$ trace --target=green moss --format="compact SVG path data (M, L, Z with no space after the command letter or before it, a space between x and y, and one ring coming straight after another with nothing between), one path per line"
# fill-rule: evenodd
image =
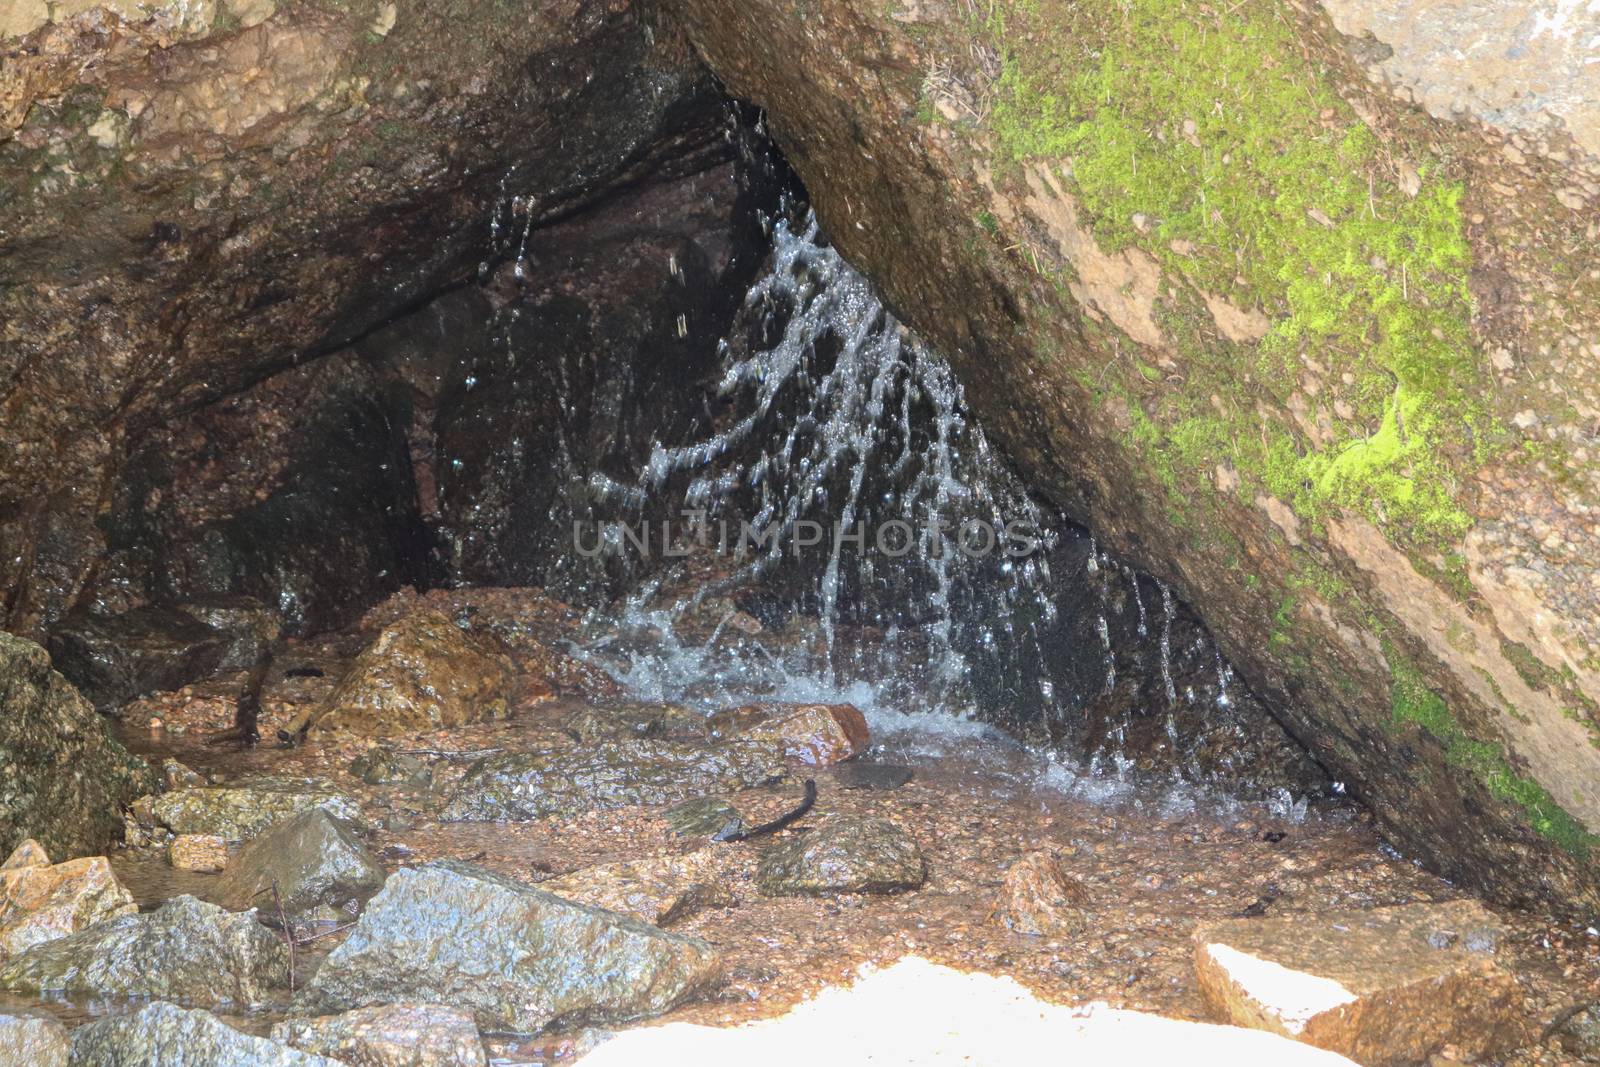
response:
M1585 858L1600 840L1560 806L1544 787L1515 771L1498 745L1472 739L1449 712L1445 700L1427 687L1417 668L1386 643L1384 652L1391 668L1391 701L1393 720L1398 724L1416 724L1444 745L1447 763L1477 778L1493 795L1520 808L1534 830L1570 854Z
M1458 501L1458 470L1476 458L1493 428L1480 404L1482 368L1469 336L1468 249L1460 207L1461 187L1424 165L1414 196L1399 188L1390 150L1350 109L1323 74L1303 61L1288 12L1265 0L1214 17L1164 0L1039 0L997 6L986 24L1005 60L991 119L1003 165L1050 163L1070 179L1097 239L1108 252L1137 245L1198 288L1266 314L1273 324L1254 352L1213 341L1197 354L1188 390L1225 388L1251 379L1283 409L1292 391L1310 397L1334 432L1318 446L1278 427L1258 433L1254 414L1179 409L1164 419L1163 447L1192 475L1224 459L1311 520L1340 507L1356 509L1408 539L1448 543L1463 534L1470 520Z

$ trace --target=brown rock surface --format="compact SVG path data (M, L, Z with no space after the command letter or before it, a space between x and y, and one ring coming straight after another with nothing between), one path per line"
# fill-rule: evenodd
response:
M1495 964L1492 955L1503 928L1493 916L1472 900L1406 905L1363 912L1341 912L1226 921L1201 927L1195 934L1197 978L1208 1005L1229 1023L1263 1029L1340 1053L1371 1067L1422 1063L1448 1045L1470 1060L1488 1056L1518 1043L1523 1034L1522 997L1515 978Z
M575 902L631 915L658 926L666 926L703 908L732 906L736 900L727 882L731 858L729 849L717 846L681 855L670 855L587 867L540 883L537 888Z
M323 703L309 712L303 730L352 733L367 736L394 736L505 718L513 677L510 660L462 631L445 616L430 610L420 610L385 628L355 662ZM298 722L287 728L293 734Z
M1007 870L996 907L996 917L1002 924L1019 933L1040 936L1070 935L1082 929L1087 923L1086 908L1090 902L1088 893L1082 883L1067 872L1058 856L1050 851L1036 851L1023 856Z
M200 834L177 834L168 843L167 854L169 865L178 870L201 872L221 872L228 865L228 840L220 835Z
M87 857L56 864L32 862L39 854L27 848L34 842L25 842L0 869L0 957L18 954L31 946L76 932L103 920L137 911L132 895L120 884L106 857Z
M401 1003L356 1009L339 1015L290 1020L273 1025L272 1040L355 1067L482 1067L487 1061L472 1011L437 1004Z
M805 765L825 766L854 758L870 745L870 732L862 713L850 704L794 704L776 703L741 706L717 712L708 724L715 735L737 735L782 744L789 758Z

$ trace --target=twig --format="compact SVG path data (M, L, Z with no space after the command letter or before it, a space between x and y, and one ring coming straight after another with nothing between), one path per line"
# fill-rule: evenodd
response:
M453 751L430 749L417 749L399 750L402 755L423 755L449 759L476 759L502 753L503 748L495 747L475 750Z
M294 931L286 916L277 879L273 878L271 885L271 890L280 925L284 932L289 954L289 986L291 994L296 991L296 939Z

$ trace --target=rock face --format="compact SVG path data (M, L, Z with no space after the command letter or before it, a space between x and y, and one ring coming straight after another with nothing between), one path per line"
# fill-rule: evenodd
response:
M0 465L0 541L12 549L0 563L6 628L37 634L105 572L95 569L109 554L135 591L161 583L133 551L116 556L140 531L95 518L127 459L167 432L172 418L231 395L305 356L327 354L430 294L468 277L484 256L485 220L503 193L501 236L567 214L659 168L689 174L725 157L715 96L678 38L642 21L630 5L586 0L547 0L505 19L499 9L441 9L411 0L310 3L44 5L30 2L8 6L0 37L15 58L0 77L0 187L13 191L0 252L9 286L0 315L8 440ZM319 542L333 559L363 564L337 579L342 593L378 593L398 580L371 563L397 561L385 548L351 554L340 542L373 543L341 511ZM280 495L262 529L302 528L304 501ZM223 513L207 533L240 550Z
M153 913L124 915L82 931L37 945L0 964L0 988L31 994L56 992L79 996L137 996L180 999L192 1003L250 1005L262 1001L268 989L287 985L289 956L286 947L250 915L235 915L186 895L173 898Z
M203 834L221 836L232 842L251 838L285 817L318 808L343 821L361 822L360 808L355 799L316 779L262 778L222 785L178 789L158 796L149 805L154 820L160 827L177 834Z
M1038 851L1022 857L1007 870L995 909L999 921L1016 932L1036 936L1057 936L1078 933L1087 923L1088 893L1083 884L1066 871L1059 857L1049 851Z
M483 1067L488 1061L471 1011L441 1005L416 1003L383 1005L315 1019L294 1019L273 1025L271 1038L300 1050L330 1057L351 1067Z
M1036 488L1203 611L1227 658L1319 762L1369 804L1399 847L1509 903L1537 900L1589 914L1600 908L1600 717L1600 596L1590 561L1600 554L1600 470L1591 459L1600 365L1600 286L1572 254L1599 239L1591 156L1579 147L1598 69L1592 63L1569 89L1532 55L1572 67L1596 15L1567 12L1575 36L1533 44L1522 23L1489 5L1402 3L1252 4L1229 8L1200 33L1167 3L1002 4L974 19L963 5L821 0L799 19L783 0L667 0L703 56L734 94L760 104L837 245L952 362L975 414ZM1391 82L1422 101L1448 122L1395 98ZM1466 57L1460 40L1497 42Z
M228 865L228 839L220 835L202 834L177 834L168 842L167 853L169 865L178 870L205 872L223 871Z
M88 928L98 922L138 911L132 895L120 884L105 857L88 857L57 864L30 862L39 858L36 842L25 842L0 870L0 961L35 945Z
M130 755L111 736L104 721L60 675L52 670L45 650L28 641L0 632L0 850L9 851L26 838L35 838L51 855L66 857L101 851L120 835L123 805L154 788L156 778L144 762Z
M285 727L290 732L308 729L320 732L344 732L367 736L395 736L504 718L512 681L512 665L506 657L480 644L439 612L422 609L389 626L357 658L326 700L310 712L308 720Z
M258 908L264 920L276 923L279 906L289 922L351 919L365 902L382 888L385 876L382 865L350 825L317 808L284 819L249 841L228 866L214 897L224 906L235 911Z
M1470 1061L1490 1056L1522 1040L1521 995L1514 977L1495 965L1491 955L1503 928L1473 900L1449 903L1408 905L1375 910L1230 921L1203 927L1195 933L1198 985L1212 1009L1229 1022L1272 1031L1378 1067L1425 1062L1447 1044Z
M481 1026L531 1034L551 1026L623 1021L655 1015L708 990L720 980L720 965L714 950L703 941L658 930L633 918L577 904L468 865L448 861L396 872L369 906L348 938L330 954L296 1003L321 1011L405 1000L440 1002L473 1009Z
M179 1067L228 1064L237 1067L339 1067L344 1062L289 1048L277 1041L248 1035L230 1027L207 1011L183 1008L159 1001L129 1014L97 1020L80 1027L72 1033L71 1063L80 1067L128 1067L163 1064Z
M920 887L926 878L926 862L914 839L888 820L854 816L832 816L812 830L773 847L761 859L755 880L760 893L771 896L890 892Z
M784 748L770 743L739 740L712 746L659 741L607 741L576 753L570 751L513 753L488 757L472 765L439 816L446 821L483 821L528 819L645 804L664 804L719 790L745 788L783 775Z
M574 902L633 916L657 926L666 926L706 907L730 907L737 901L728 883L730 851L713 846L683 855L670 855L587 867L540 883L538 888Z
M147 606L112 617L86 617L65 622L52 630L48 644L54 665L100 710L114 710L135 698L159 690L175 690L208 674L220 665L232 642L225 634L171 607Z
M14 1062L32 1067L67 1067L70 1047L68 1033L60 1023L44 1015L21 1014L0 1010L0 1048L4 1048L14 1058Z

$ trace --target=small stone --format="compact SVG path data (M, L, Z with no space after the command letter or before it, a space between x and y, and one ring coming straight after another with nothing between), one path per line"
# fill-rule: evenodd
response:
M86 857L52 865L47 862L12 867L12 861L44 855L35 842L25 842L0 871L0 961L40 944L80 931L105 920L137 911L133 896L120 884L106 857Z
M279 908L291 923L348 920L356 915L362 905L382 888L385 878L384 869L350 824L339 821L319 808L284 819L247 843L228 869L216 893L216 900L234 911L257 907L264 921L277 924Z
M0 1048L8 1058L2 1062L31 1067L67 1067L69 1060L70 1039L67 1031L59 1022L45 1015L11 1009L0 1009Z
M432 784L432 771L421 759L384 746L375 746L354 759L349 766L350 773L368 785L399 785L413 789L426 789Z
M152 913L120 915L71 934L38 944L0 963L0 988L28 994L62 993L74 996L136 996L179 999L197 1003L257 1004L265 999L267 989L287 985L289 957L285 946L250 915L235 915L185 894L172 899Z
M224 870L228 861L228 843L226 838L218 835L194 834L182 834L174 836L168 844L168 862L174 869L195 872L216 872Z
M926 862L915 841L895 824L885 819L853 816L832 816L810 831L770 848L760 861L756 876L757 889L766 896L891 892L919 887L926 878Z
M1015 932L1036 936L1058 936L1075 934L1087 926L1088 893L1081 882L1065 871L1058 856L1049 851L1036 851L1021 858L1007 870L994 913L1001 923Z
M471 1011L439 1004L399 1003L357 1009L338 1015L306 1019L293 1019L273 1025L271 1039L306 1052L326 1056L354 1067L483 1067L487 1061L482 1041Z
M687 800L673 806L663 813L663 817L674 834L681 836L708 836L718 833L737 820L742 826L742 819L736 808L725 797L705 796Z
M709 721L714 736L737 736L754 741L764 741L782 745L788 759L810 766L826 766L853 758L866 750L870 743L870 732L861 711L849 704L774 704L749 705L720 711Z
M160 772L163 783L168 790L205 786L209 782L201 775L176 759L168 758L162 762Z
M707 907L730 907L737 902L728 884L728 864L733 853L723 848L706 848L681 856L673 855L592 866L539 883L538 888L575 902L634 916L653 925L666 926Z
M441 1002L473 1010L481 1025L532 1035L557 1022L566 1027L633 1020L656 1015L709 990L721 980L721 966L716 951L704 941L654 928L632 917L581 905L479 868L450 860L394 872L349 935L325 960L295 1002L298 1010L331 1011L398 1001Z
M334 1060L290 1048L274 1040L248 1035L227 1025L209 1012L157 1001L129 1014L100 1019L80 1027L71 1034L71 1062L74 1067L159 1067L187 1065L207 1067L349 1067Z
M1522 1000L1515 978L1498 967L1489 956L1503 931L1498 921L1473 900L1438 904L1417 904L1370 910L1225 921L1200 928L1195 935L1197 977L1206 1002L1227 1022L1273 1032L1374 1065L1418 1063L1449 1046L1468 1059L1485 1058L1520 1041Z

